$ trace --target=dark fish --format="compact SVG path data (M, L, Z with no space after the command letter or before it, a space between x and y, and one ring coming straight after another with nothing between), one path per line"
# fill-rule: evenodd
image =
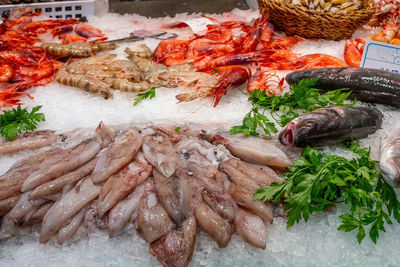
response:
M364 107L330 107L326 108L322 108L301 116L288 123L284 129L280 132L279 137L281 144L288 146L293 146L304 147L308 145L326 145L337 144L348 139L356 139L363 138L374 132L381 127L382 121L382 116L381 112L375 109Z
M369 69L353 67L345 67L341 68L325 68L304 70L291 73L286 76L286 80L290 85L296 83L305 78L318 78L317 84L314 87L325 90L331 90L343 88L349 88L352 92L352 96L361 101L389 105L400 109L400 75L395 73L373 69Z

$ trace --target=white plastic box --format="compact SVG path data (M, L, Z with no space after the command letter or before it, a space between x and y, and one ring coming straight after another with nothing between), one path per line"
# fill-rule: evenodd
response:
M95 0L83 0L81 1L68 1L46 2L37 3L18 5L0 5L0 14L3 14L3 12L9 12L13 8L21 6L32 7L34 8L35 12L40 12L47 15L51 18L57 18L61 19L74 18L78 19L85 16L95 15Z

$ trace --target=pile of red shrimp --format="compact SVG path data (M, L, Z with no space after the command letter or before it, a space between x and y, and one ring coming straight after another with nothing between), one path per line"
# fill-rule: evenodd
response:
M251 25L238 21L231 21L220 23L211 17L215 25L208 25L208 31L203 35L195 35L191 40L183 40L171 39L161 41L154 53L153 61L170 66L180 65L189 63L193 64L193 68L198 71L220 74L219 82L213 92L216 105L223 94L233 87L241 84L249 79L248 88L249 93L256 89L266 90L276 94L283 90L283 81L275 74L275 70L296 70L323 67L340 67L347 66L343 60L335 57L323 54L315 54L299 57L291 51L292 47L303 39L296 37L290 37L278 38L274 37L274 27L264 17L260 17ZM253 76L247 65L257 65L257 71Z
M53 81L54 75L63 64L53 56L49 55L39 46L40 40L40 36L44 34L51 34L52 37L57 37L64 42L85 41L91 37L103 37L104 35L101 31L76 19L58 20L49 20L35 21L35 17L39 16L41 13L32 13L27 9L20 9L12 13L8 19L3 20L0 26L0 85L4 85L0 90L0 107L7 107L19 104L22 96L27 95L26 90L34 86L43 86Z

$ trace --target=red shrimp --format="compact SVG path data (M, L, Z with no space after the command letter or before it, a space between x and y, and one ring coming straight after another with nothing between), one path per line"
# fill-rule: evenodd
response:
M86 24L79 24L75 26L75 31L78 35L88 39L88 38L97 37L103 37L104 35L100 30L90 25Z
M218 71L222 73L214 89L214 99L215 97L214 107L217 106L223 94L225 94L231 89L244 83L248 80L251 75L251 71L248 67L240 65L234 65L230 66L226 66L218 68Z
M257 89L261 89L260 90L269 92L275 95L279 94L283 91L284 87L284 78L280 78L276 75L276 71L267 67L263 66L260 66L260 67L249 80L247 87L248 92L250 93Z
M360 67L361 61L362 56L365 44L365 40L361 39L351 39L346 41L344 53L345 62L350 66L353 67Z

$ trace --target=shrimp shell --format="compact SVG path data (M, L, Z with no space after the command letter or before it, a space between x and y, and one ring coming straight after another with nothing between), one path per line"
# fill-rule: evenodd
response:
M144 92L149 90L151 86L148 82L144 81L138 82L131 82L127 80L114 78L106 78L105 77L104 82L108 84L114 89L121 90L119 91L126 92Z
M131 55L129 55L128 58L134 63L135 63L138 68L141 72L146 73L157 71L161 72L162 71L166 71L167 69L168 68L164 65L152 62L152 61L146 59Z
M94 78L90 76L84 75L74 75L67 72L64 68L60 69L56 75L55 80L60 83L66 85L76 87L84 90L88 92L102 95L106 99L113 98L113 94L110 89L109 85Z
M88 57L92 56L97 52L107 50L112 50L118 47L118 45L111 43L94 43L76 42L67 44L45 43L42 44L42 48L47 52L54 55L65 57L71 56L74 57Z
M140 44L133 48L132 49L128 47L123 51L129 55L127 56L136 56L138 57L150 59L153 55L153 53L149 47L143 44Z
M108 61L113 60L116 56L116 54L109 54L105 56L95 56L81 59L73 62L69 64L66 68L67 72L71 73L72 74L85 74L87 70L88 66L94 65L95 64L96 66L104 64Z

